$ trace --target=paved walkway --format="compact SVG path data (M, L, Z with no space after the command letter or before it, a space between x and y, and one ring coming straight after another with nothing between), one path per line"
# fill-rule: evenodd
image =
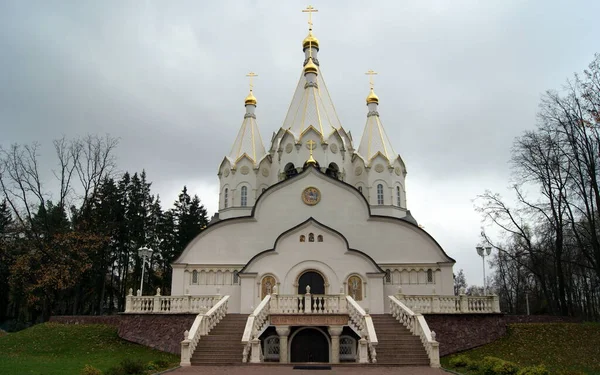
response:
M247 365L243 366L198 366L182 367L165 375L185 374L230 375L262 375L266 374L313 375L346 374L351 375L355 374L368 375L402 374L403 375L447 375L450 374L440 369L435 369L428 367L415 367L357 366L332 366L332 370L294 370L292 365L287 366L279 365Z

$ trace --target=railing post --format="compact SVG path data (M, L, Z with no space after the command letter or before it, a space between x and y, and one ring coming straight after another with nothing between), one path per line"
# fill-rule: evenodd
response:
M126 303L125 312L131 312L133 309L133 289L131 288L129 288L129 292L126 298Z
M434 341L429 344L431 344L430 359L430 366L434 368L438 368L440 367L439 348L439 343L436 341Z
M432 290L432 294L431 312L434 313L440 313L440 299L436 292L435 286Z
M191 297L189 294L184 296L184 306L182 306L183 310L186 312L192 312L191 303Z
M251 358L250 362L253 363L258 363L262 362L262 357L260 341L257 337L253 337L255 338L251 340Z
M180 366L191 366L191 362L190 347L191 340L189 340L189 331L186 330L184 333L184 339L181 343L181 359Z
M463 313L467 313L468 311L468 299L466 295L463 293L465 293L464 288L461 288L460 293L460 312Z
M368 345L367 341L363 336L359 341L359 349L358 347L359 353L359 363L368 363Z
M493 300L492 303L493 312L496 313L500 313L499 297L497 294L493 294L492 297Z
M312 303L311 298L310 287L308 284L306 287L306 293L304 297L304 313L311 313L312 311Z
M398 287L398 288L397 292L396 297L399 301L404 303L404 295L402 291L402 287Z
M157 291L156 295L153 298L153 312L159 312L161 311L160 300L160 288L158 288Z

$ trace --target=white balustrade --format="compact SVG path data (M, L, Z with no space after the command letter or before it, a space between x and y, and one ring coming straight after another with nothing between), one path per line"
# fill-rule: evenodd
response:
M361 340L366 340L368 351L359 350L359 363L365 363L369 362L376 363L376 348L378 341L373 322L371 316L350 296L344 296L347 302L347 312L349 316L349 324L353 330L361 336Z
M419 337L428 355L430 362L430 366L438 368L440 367L439 354L439 343L436 341L434 332L430 331L425 319L422 315L414 312L410 309L402 302L393 296L389 296L390 302L390 308L392 315L414 335Z
M161 296L158 288L156 296L134 296L131 288L126 300L125 313L142 314L150 313L169 314L194 313L205 313L214 306L217 302L221 300L223 296L219 295L211 295L193 296L189 295L177 296Z
M284 295L272 294L270 302L270 312L273 314L347 314L347 305L345 295L315 295L308 293L303 295Z
M224 296L213 306L205 313L201 313L197 315L189 331L185 331L184 335L184 339L181 343L181 366L191 366L191 358L201 337L209 334L212 329L218 324L227 313L228 303L230 296Z
M490 296L467 296L463 294L459 296L449 295L451 296L439 295L406 295L399 293L395 297L413 311L424 314L440 313L445 314L486 313L500 313L498 296L494 295Z
M261 302L257 308L248 317L241 342L243 346L242 361L256 363L263 361L262 351L259 338L258 338L264 327L269 324L270 306L272 295L267 295Z

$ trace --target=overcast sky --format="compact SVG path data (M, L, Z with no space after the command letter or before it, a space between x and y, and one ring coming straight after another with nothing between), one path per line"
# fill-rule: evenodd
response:
M303 56L301 43L307 32L307 16L300 11L309 4L302 1L149 1L52 1L0 0L0 145L41 141L43 156L52 157L51 140L58 137L108 133L121 139L117 154L120 170L146 171L165 207L171 205L184 184L201 199L211 214L218 206L218 164L229 151L242 122L248 85L245 74L252 70L259 74L255 81L258 123L264 141L281 126L302 68ZM379 72L375 79L382 121L394 147L407 164L407 202L412 214L457 262L456 269L465 268L468 284L482 284L481 261L475 252L481 226L480 217L473 211L473 198L487 189L504 193L509 183L509 151L514 138L534 126L540 96L546 89L557 89L575 72L583 70L600 49L600 1L452 0L327 1L312 3L319 11L313 18L315 35L319 38L321 69L344 129L351 131L357 144L366 121L367 69Z

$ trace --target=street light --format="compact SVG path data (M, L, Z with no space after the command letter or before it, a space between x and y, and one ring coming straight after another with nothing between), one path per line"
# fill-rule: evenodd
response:
M486 279L485 274L485 257L490 255L492 250L492 247L485 247L478 246L476 248L478 255L482 257L483 269L483 279L484 295L487 295Z
M140 285L140 295L142 294L143 288L144 274L145 266L148 261L151 256L153 252L153 250L148 248L144 246L139 249L138 250L138 254L142 260L142 271Z

